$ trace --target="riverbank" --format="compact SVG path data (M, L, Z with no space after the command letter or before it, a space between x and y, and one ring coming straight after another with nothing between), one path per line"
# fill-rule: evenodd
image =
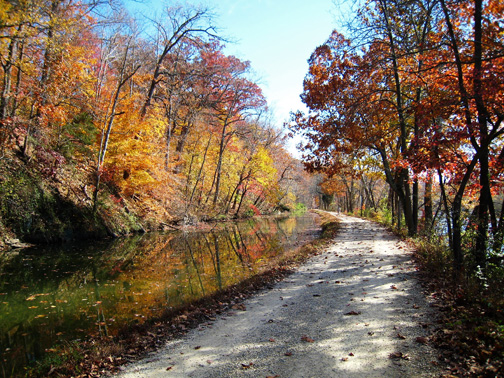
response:
M99 188L95 198L96 180L96 168L92 157L64 158L55 152L41 150L25 157L18 150L7 150L0 158L0 252L32 244L43 245L84 240L96 240L152 231L172 230L188 226L197 226L201 223L245 218L282 212L286 214L292 214L301 209L306 209L303 203L293 201L296 195L287 196L288 192L282 193L291 200L267 202L264 197L250 198L236 194L232 204L229 198L216 201L200 194L197 205L189 200L185 181L176 176L157 181L142 191L124 191L112 177L120 174L109 171L102 172ZM123 184L133 179L120 179Z
M99 204L97 211L93 212L93 188L92 183L93 170L88 161L60 166L51 170L45 169L37 159L23 158L14 153L7 153L0 161L0 251L21 247L25 244L46 244L82 240L93 240L139 232L151 229L158 229L161 222L170 222L169 217L154 213L144 217L135 202L120 197L104 184L99 197Z
M50 371L64 376L99 375L164 344L168 338L179 336L191 328L240 303L244 298L282 278L308 256L316 253L323 241L316 240L303 247L305 243L320 234L320 227L313 223L313 216L305 216L298 218L277 219L243 222L245 228L239 229L233 224L221 223L208 232L208 245L205 240L205 232L189 232L180 234L182 245L190 242L193 252L171 254L161 234L157 239L154 233L136 237L153 247L143 253L141 246L133 248L138 256L145 255L145 263L138 259L131 260L135 267L130 269L128 261L121 257L120 250L131 249L121 242L117 257L110 246L106 266L114 267L113 271L105 267L91 276L79 274L78 285L85 276L90 284L89 290L80 289L70 298L57 293L46 305L37 299L26 304L42 307L54 304L58 313L84 298L83 309L91 317L73 326L86 329L88 322L94 337L70 337L70 332L66 336L67 340L82 339L78 342L64 342L50 349L45 358L32 365L29 376L46 376ZM97 308L102 311L114 337L100 337L96 335L98 326L93 326ZM225 251L225 244L230 242L229 237L234 238L234 245L245 243L240 251ZM220 290L213 295L200 296L218 285L221 270L224 290ZM92 266L101 266L99 250L85 271L93 270ZM219 239L220 251L202 254L206 248L214 245ZM228 276L231 259L237 260L232 279ZM48 324L44 329L54 329L53 334L62 330L63 324L54 326ZM215 270L213 256L219 256L220 268ZM64 316L69 320L79 313L78 309ZM271 247L267 247L268 240L267 229L272 231ZM189 305L176 304L189 297L193 298ZM173 308L169 311L153 313L153 306L161 309ZM248 235L260 242L255 248ZM232 282L237 282L240 277L246 281L227 287ZM94 277L99 278L99 287L94 288ZM115 315L114 306L122 309L120 314ZM55 314L48 317L63 320L62 316ZM187 258L187 268L178 264ZM109 278L109 272L124 271ZM221 234L219 229L228 229L231 233ZM124 282L131 284L131 289L123 288ZM27 298L33 290L29 290L21 299ZM34 317L38 309L28 310ZM157 261L156 268L151 267L152 260ZM142 279L137 284L132 275ZM287 254L279 253L284 248L288 250ZM127 326L118 329L119 322ZM32 321L40 324L43 318ZM240 255L244 258L243 262L237 259ZM73 290L65 285L65 291ZM174 284L167 281L171 276ZM238 240L237 232L243 234ZM194 273L192 277L187 275L190 271ZM83 260L89 260L84 253ZM197 259L197 266L191 258ZM94 298L99 291L100 298ZM144 324L136 323L135 318ZM296 224L303 226L298 230ZM123 330L117 335L117 329Z

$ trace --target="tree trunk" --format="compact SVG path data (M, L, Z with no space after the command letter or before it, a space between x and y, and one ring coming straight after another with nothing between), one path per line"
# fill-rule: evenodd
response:
M425 184L424 203L424 230L427 235L429 234L432 227L433 219L432 191L433 181L432 175L429 173L427 181Z
M474 27L474 95L476 104L480 141L479 151L480 171L480 193L478 211L476 246L474 252L475 264L485 271L486 266L486 256L488 245L489 204L492 199L491 197L489 175L489 138L488 134L487 113L482 94L482 10L483 4L482 0L475 0Z

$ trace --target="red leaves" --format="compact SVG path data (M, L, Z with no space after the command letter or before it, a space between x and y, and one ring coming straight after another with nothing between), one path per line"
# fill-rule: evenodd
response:
M304 334L301 338L302 341L309 343L313 343L314 341L313 339L305 335Z

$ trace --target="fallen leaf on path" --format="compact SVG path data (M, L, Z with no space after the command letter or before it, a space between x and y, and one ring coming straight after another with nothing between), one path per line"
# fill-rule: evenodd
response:
M254 365L252 361L251 363L247 364L243 364L243 362L241 365L243 370L244 369L248 369L252 367Z
M341 361L347 361L348 359L348 357L345 357L341 358Z
M291 356L294 354L291 352L287 352L283 355L287 356Z
M210 364L213 362L210 360L205 361L208 363L206 364Z
M406 339L406 337L398 333L397 336L399 339Z
M401 359L408 360L410 359L409 355L405 354L404 354L401 352L393 352L395 353L391 353L389 356L390 359Z
M350 311L350 312L343 314L346 315L359 315L361 314L360 310L359 312L354 311Z
M274 338L270 338L269 341L270 342L275 342L275 339Z
M198 346L194 347L195 350L197 350L201 348L201 346Z
M276 375L272 376L266 376L266 378L278 378L279 376L280 375Z
M309 343L313 343L314 341L313 339L305 335L304 334L301 338L301 340Z
M427 344L428 340L426 337L420 337L422 336L418 337L414 340L416 340L416 342L423 344Z
M351 352L350 351L349 356L353 356L355 355Z
M399 290L398 289L395 285L391 285L391 289L395 290Z
M173 367L174 366L170 366L166 368L166 371L168 371L172 369Z

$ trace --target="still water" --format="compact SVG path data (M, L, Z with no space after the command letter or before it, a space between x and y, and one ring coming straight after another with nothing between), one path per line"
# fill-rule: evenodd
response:
M48 248L32 248L0 255L0 376L9 376L15 371L39 359L56 344L96 335L112 336L125 327L161 315L164 310L186 304L243 280L262 271L268 263L280 258L288 250L315 237L318 229L316 215L306 214L300 217L278 218L264 218L217 225L204 231L153 233L118 239L111 242L95 242L84 245L64 245Z

